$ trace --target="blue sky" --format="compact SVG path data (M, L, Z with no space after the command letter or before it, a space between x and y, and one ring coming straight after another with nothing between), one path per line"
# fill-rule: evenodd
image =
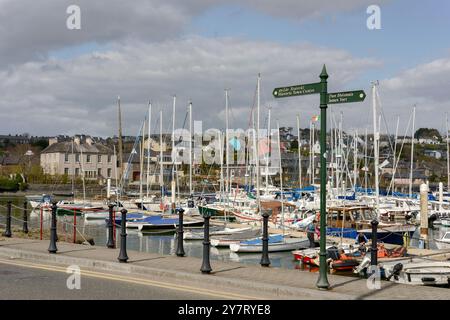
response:
M258 40L268 40L282 43L305 42L321 46L343 49L358 57L371 57L380 60L384 63L384 67L363 76L365 81L390 77L403 70L450 53L449 43L445 40L450 29L450 2L442 0L426 1L428 2L400 0L380 5L382 30L369 30L366 26L366 21L369 16L364 8L345 13L330 14L298 21L291 18L278 18L238 5L224 5L210 9L199 17L193 20L186 32L209 37L238 36Z

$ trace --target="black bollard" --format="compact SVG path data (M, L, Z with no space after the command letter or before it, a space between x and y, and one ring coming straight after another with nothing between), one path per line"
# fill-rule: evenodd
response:
M108 205L109 209L109 213L108 228L108 236L107 247L110 248L115 248L114 236L113 232L114 233L113 229L115 221L113 221L113 216L114 204L110 204Z
M263 220L263 227L262 248L262 255L260 263L262 267L269 267L270 263L269 255L268 250L268 243L269 239L268 234L268 219L270 215L269 211L265 210L264 210L262 214Z
M56 215L57 207L56 202L53 202L52 207L51 227L50 232L50 242L49 247L48 249L49 253L56 253L57 251L56 240L57 242L56 222Z
M118 259L120 263L121 262L126 263L128 259L126 245L126 239L127 235L126 230L126 218L127 210L122 208L121 212L122 216L121 225L121 234L120 251Z
M209 274L212 270L212 269L210 265L210 251L209 230L209 225L210 213L206 212L205 212L203 216L204 218L204 230L203 251L203 259L201 268L201 272L205 274Z
M379 224L377 220L375 220L375 219L371 221L372 231L372 237L371 256L371 265L373 266L377 266L377 250L378 252L377 243L377 225Z
M23 231L24 233L28 233L29 232L28 227L28 222L27 205L27 201L24 201L23 208Z
M180 257L182 257L186 254L185 253L183 245L183 232L184 234L183 227L183 216L184 210L181 208L177 209L176 210L178 211L179 215L179 221L177 233L177 240L178 238L177 244L177 248L176 255Z
M11 227L11 209L12 203L13 202L9 201L7 203L7 209L6 222L5 231L3 234L3 236L7 237L11 237L12 236Z

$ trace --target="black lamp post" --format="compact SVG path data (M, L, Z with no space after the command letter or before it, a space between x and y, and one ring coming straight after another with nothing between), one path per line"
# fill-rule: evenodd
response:
M28 233L29 232L28 227L28 223L27 206L27 201L24 201L23 206L23 231L24 233Z
M56 253L57 251L56 241L57 241L56 221L56 215L57 207L56 202L53 202L52 205L52 214L51 221L50 238L50 242L49 247L48 249L49 253Z
M126 239L127 235L126 230L126 218L127 210L122 208L121 212L122 216L121 225L121 239L119 256L118 258L119 262L121 262L126 263L128 259L126 247Z
M113 221L113 216L114 204L111 203L107 206L109 207L109 211L108 230L108 236L107 247L110 248L115 248L114 236L113 231L114 233L113 228L115 221Z
M11 237L12 236L11 227L11 209L12 203L13 202L9 201L7 203L7 209L6 222L5 231L3 234L3 236L7 237Z
M263 227L262 248L262 255L260 263L262 267L269 267L270 263L270 261L268 251L268 243L269 239L268 234L268 219L271 214L271 210L263 210L262 214L263 220Z
M203 251L203 259L201 268L201 272L205 274L209 274L212 270L210 263L210 251L209 230L209 222L211 215L211 213L207 210L203 210L202 215L203 213L204 223L204 230Z
M183 227L183 217L184 209L180 208L175 210L178 211L179 215L179 220L177 234L177 246L176 255L180 257L183 257L185 254L183 243L183 232L184 234Z

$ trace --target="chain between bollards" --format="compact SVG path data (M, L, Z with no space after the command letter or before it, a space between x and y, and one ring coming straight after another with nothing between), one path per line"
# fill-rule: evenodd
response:
M12 207L11 209L12 203L13 202L9 201L7 203L7 211L6 220L5 231L3 234L3 236L7 237L11 237L12 236L11 227L11 213Z
M270 263L269 255L268 250L268 244L269 240L268 233L268 219L270 214L268 211L264 210L262 214L263 220L263 227L262 248L262 255L260 263L262 267L269 267Z
M183 217L184 209L180 208L175 210L178 211L179 215L179 220L177 234L177 246L176 255L180 257L186 256L185 255L185 253L183 243L183 232L184 234L183 227Z
M107 247L110 248L115 248L114 235L114 225L115 221L113 221L113 216L114 204L111 204L111 202L108 206L109 210L108 229L108 236Z
M50 242L49 247L48 249L49 253L56 253L58 249L57 248L56 243L57 239L56 222L56 216L57 206L56 202L53 202L52 207L51 221L50 238Z
M210 251L209 230L209 224L210 216L207 212L204 215L204 230L203 251L203 259L201 268L201 272L205 274L209 274L212 270L210 263Z
M126 239L127 235L126 230L126 218L127 210L122 208L121 212L122 216L121 225L121 232L120 251L118 259L120 263L121 262L126 263L129 258L128 259L126 244Z
M27 205L27 201L24 201L23 206L23 231L24 233L28 233L29 232L28 227L28 222Z

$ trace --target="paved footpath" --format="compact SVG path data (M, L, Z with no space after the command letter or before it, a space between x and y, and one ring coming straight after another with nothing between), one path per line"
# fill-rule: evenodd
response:
M0 267L6 265L64 272L69 265L76 265L80 267L82 276L120 281L137 285L145 285L165 289L186 293L190 292L216 299L337 299L353 300L368 299L416 299L425 300L450 299L450 289L444 288L404 285L383 281L379 290L368 289L366 279L333 275L329 275L330 291L318 290L315 285L319 274L305 271L276 268L264 268L257 265L246 265L232 262L210 261L213 271L210 275L200 273L201 259L197 258L155 254L128 250L129 263L119 263L117 259L120 249L110 249L100 246L91 246L57 242L58 250L56 254L48 254L49 240L33 240L17 238L0 238ZM160 299L166 298L162 292ZM192 299L197 298L193 294Z

